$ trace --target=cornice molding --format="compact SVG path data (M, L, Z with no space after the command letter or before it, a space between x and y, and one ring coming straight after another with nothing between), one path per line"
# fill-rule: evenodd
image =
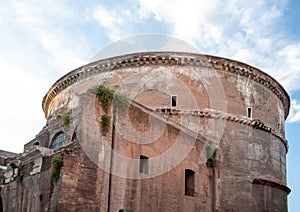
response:
M124 68L146 66L150 65L181 66L187 66L210 67L217 69L219 71L227 72L249 78L267 88L275 94L282 102L285 112L285 118L288 116L290 104L289 96L282 86L274 79L270 76L256 68L240 62L229 59L222 58L214 56L188 53L170 52L146 52L144 53L137 53L115 57L97 61L78 68L70 72L55 82L53 86L49 90L43 99L42 105L46 118L48 117L48 113L51 102L56 95L66 88L82 79L92 75Z
M166 108L162 108L157 110L155 110L167 116L178 115L191 115L201 117L201 118L214 119L226 120L227 121L234 122L242 124L247 125L254 128L254 129L258 129L267 132L276 137L283 143L286 149L286 154L288 151L288 147L289 149L288 143L284 136L279 132L273 129L272 127L268 126L258 119L250 119L246 117L234 115L229 113L224 112L211 109L196 110L190 111L177 110Z
M288 187L284 185L274 181L267 179L255 178L252 182L253 184L264 185L262 186L267 186L281 190L287 193L288 195L291 191L292 190Z

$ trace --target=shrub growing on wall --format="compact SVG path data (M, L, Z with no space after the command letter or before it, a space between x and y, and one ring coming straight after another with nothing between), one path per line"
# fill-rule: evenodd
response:
M126 96L121 94L115 93L115 91L106 87L102 84L90 88L90 92L94 93L98 98L99 102L100 101L105 114L101 116L101 122L102 134L104 137L108 133L110 126L110 116L107 115L108 111L108 109L113 99L113 117L115 117L116 113L120 114L124 113L129 106L130 104L129 98Z
M60 174L61 168L63 164L62 156L60 155L54 155L51 161L51 179L55 182L57 182L60 176Z
M115 91L106 87L102 84L96 86L89 90L93 93L96 94L96 95L101 103L104 111L106 113L108 112L108 108L111 103L113 96L115 92Z
M63 125L68 125L70 121L69 118L68 114L58 114L57 117L59 119L61 119Z
M110 127L110 116L106 115L102 115L101 119L102 133L105 137L108 132Z
M215 147L213 147L210 143L207 147L207 161L206 163L207 167L213 168L214 166L215 168L215 162L217 151Z

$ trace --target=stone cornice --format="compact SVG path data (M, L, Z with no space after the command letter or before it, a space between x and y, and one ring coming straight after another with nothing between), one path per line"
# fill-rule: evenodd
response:
M198 134L200 140L204 138L197 133L187 128L168 118L173 115L190 115L197 116L201 118L214 119L219 119L227 121L235 122L250 126L250 127L261 130L267 132L276 137L283 143L286 149L286 154L289 148L288 143L284 136L279 132L273 129L272 127L268 126L258 119L250 119L246 117L236 115L212 109L194 110L190 111L167 108L155 109L155 113L156 112L163 115L168 120L168 124L170 124L178 129L184 128L188 131L193 134ZM151 113L151 115L157 118L161 117L154 114L154 110L151 109L131 99L131 105L144 110ZM162 121L165 119L161 119Z
M169 52L146 52L144 53L137 53L115 57L97 61L78 68L70 72L55 82L53 86L49 90L43 99L42 105L46 118L48 117L49 109L52 100L56 95L69 86L82 79L89 76L118 69L130 67L137 67L151 65L160 65L171 66L175 65L180 66L189 66L212 67L220 71L228 72L248 78L253 80L272 91L282 102L285 112L285 118L288 116L290 104L290 100L287 93L279 83L270 76L256 68L243 63L228 59L207 55L189 53Z
M286 149L286 154L288 151L288 143L284 136L279 132L273 129L272 127L268 126L258 119L250 119L246 117L234 115L229 113L218 111L212 109L208 109L189 111L177 110L165 108L161 108L163 109L158 109L157 111L162 113L166 115L166 116L179 115L190 115L197 116L202 118L219 119L238 123L247 125L253 127L254 129L258 129L269 133L278 138L284 145Z
M259 178L255 178L252 182L254 184L262 185L264 186L268 186L274 188L279 189L287 193L288 195L291 191L291 189L284 185L279 183L272 180Z

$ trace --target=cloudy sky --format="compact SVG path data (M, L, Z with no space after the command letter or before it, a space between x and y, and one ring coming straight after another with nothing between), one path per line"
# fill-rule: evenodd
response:
M171 35L183 40L198 48L201 53L217 55L242 61L262 69L280 82L291 96L291 109L286 128L290 148L287 156L288 166L288 183L293 192L289 195L289 211L300 211L300 204L298 200L300 196L300 172L298 167L300 150L299 138L300 122L300 4L295 0L254 0L250 1L232 0L184 0L124 0L94 1L90 0L74 1L20 1L10 0L0 2L0 65L1 69L0 86L1 104L0 117L1 133L0 148L9 151L22 152L23 144L31 140L42 128L46 124L41 107L41 101L44 95L53 83L64 74L90 61L96 53L114 41L130 36L151 33Z

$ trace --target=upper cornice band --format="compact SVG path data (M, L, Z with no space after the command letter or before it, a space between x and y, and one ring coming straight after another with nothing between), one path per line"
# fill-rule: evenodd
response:
M44 97L42 103L43 110L47 119L48 116L50 103L55 96L67 87L80 80L88 76L98 74L98 73L110 71L122 68L152 65L166 65L171 66L175 65L180 66L195 66L212 67L218 70L235 74L251 79L262 85L272 91L282 102L285 112L285 117L286 119L289 113L290 101L289 96L283 87L272 77L258 69L244 63L233 60L214 56L191 53L171 52L144 52L142 53L136 53L114 57L97 61L83 66L76 69L63 76L53 84Z

